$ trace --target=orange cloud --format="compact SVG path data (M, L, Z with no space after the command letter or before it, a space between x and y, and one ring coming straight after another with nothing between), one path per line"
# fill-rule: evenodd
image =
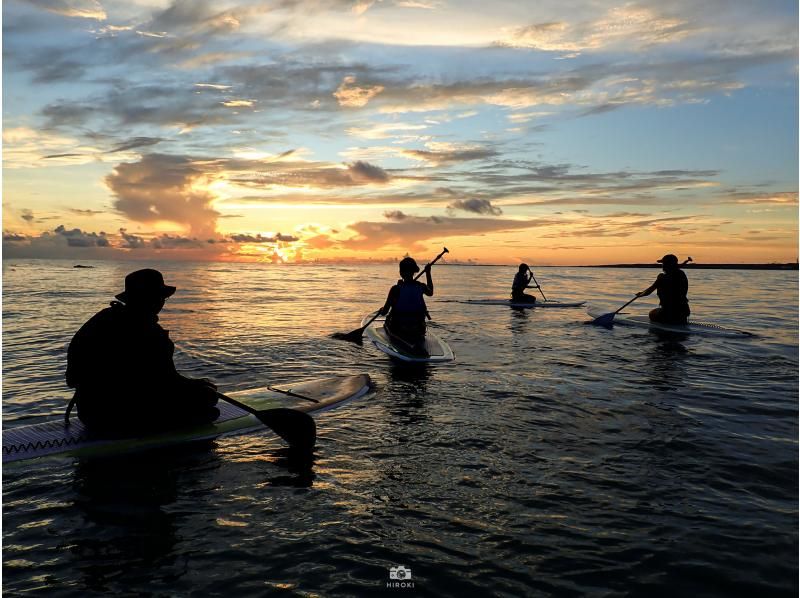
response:
M384 86L378 85L363 87L356 85L356 77L351 75L344 77L342 82L333 95L337 100L340 106L360 108L367 105L372 98L379 94L384 90Z
M210 206L216 197L207 189L212 177L196 166L194 162L186 157L157 154L142 156L140 161L132 163L123 163L116 166L113 172L104 179L115 198L114 207L132 221L150 224L162 221L172 222L187 227L191 234L203 237L214 237L216 229L216 223L219 213Z

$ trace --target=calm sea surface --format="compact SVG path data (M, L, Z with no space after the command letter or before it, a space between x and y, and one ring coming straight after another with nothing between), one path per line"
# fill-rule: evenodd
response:
M574 596L798 596L798 272L689 270L691 305L695 318L756 332L753 339L662 336L645 329L588 327L583 309L515 311L505 307L465 305L452 300L506 295L515 268L434 266L433 329L450 343L458 359L452 364L419 370L396 365L368 343L360 346L331 339L329 334L357 329L362 316L380 307L396 277L395 266L281 266L90 262L94 269L72 269L73 261L3 262L3 428L61 418L70 394L63 381L67 344L77 328L121 290L124 274L137 267L158 266L179 289L160 317L179 347L175 362L185 374L215 378L223 391L344 373L368 373L378 386L374 395L319 416L316 458L310 469L294 462L280 441L267 432L221 439L201 446L99 462L54 459L8 466L3 469L3 589L6 595L307 596L423 595ZM542 267L535 272L548 298L581 299L614 309L652 282L658 270ZM388 589L390 566L409 567L415 589ZM655 304L647 297L628 308L642 314Z

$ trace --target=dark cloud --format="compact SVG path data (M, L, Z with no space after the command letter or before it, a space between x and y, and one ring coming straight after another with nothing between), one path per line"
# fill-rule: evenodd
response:
M201 248L207 245L207 241L196 238L185 237L178 235L163 234L161 236L151 239L150 246L155 249L194 249Z
M39 84L52 84L62 82L73 82L83 77L86 71L85 65L76 61L67 59L53 59L49 63L37 65L35 64L28 66L23 61L22 66L34 70L33 82Z
M131 139L117 144L107 153L113 153L125 151L142 147L148 147L160 143L164 139L151 137L135 137Z
M247 20L251 16L266 12L276 7L276 2L256 2L222 10L218 9L219 4L206 0L174 0L171 5L156 15L146 26L149 31L175 33L180 32L186 35L200 35L206 37L216 35L222 35L239 31L242 22ZM277 2L278 5L290 5L293 3Z
M66 238L68 246L73 247L110 247L109 241L104 232L97 233L91 232L85 232L77 228L71 229L66 229L63 225L59 225L53 232Z
M399 210L395 210L391 211L387 211L383 214L385 218L389 220L398 222L403 220L408 217L406 214Z
M19 233L5 232L3 234L3 241L6 242L16 243L29 241L29 236Z
M84 216L92 216L105 213L104 211L100 210L85 209L69 208L68 211L72 213Z
M529 201L513 201L516 206L547 205L644 205L663 203L663 198L659 194L678 190L682 188L692 189L709 186L718 172L707 170L680 170L649 172L623 171L609 172L579 172L579 168L568 165L540 165L531 163L503 161L489 167L463 174L462 179L469 182L479 191L467 191L472 195L485 199L532 196ZM690 203L692 198L686 198L683 203Z
M143 237L132 234L127 233L126 229L122 228L118 230L122 238L123 242L120 247L127 249L137 249L145 247L147 243Z
M555 233L549 233L540 235L545 238L596 237L627 238L639 233L647 232L657 234L665 234L670 236L687 234L695 232L693 225L702 225L703 229L707 231L713 227L713 223L706 217L695 215L672 216L656 218L636 218L643 215L634 213L630 214L620 213L611 215L583 216L578 222L573 222L571 226L563 228Z
M375 182L384 183L389 181L390 175L383 169L375 165L362 161L358 161L348 165L348 171L354 181Z
M42 109L41 114L45 119L45 128L55 128L67 126L81 126L93 116L97 114L96 109L90 105L79 102L74 102L60 101L46 106Z
M502 214L502 209L492 205L490 200L471 198L473 199L457 200L448 205L448 209L453 210L460 210L480 214L493 215L497 216Z
M402 150L402 155L415 159L427 161L436 164L445 164L485 159L498 155L497 151L489 148L468 148L464 149L425 150Z
M20 217L25 221L29 223L31 223L35 218L34 214L33 214L32 210L28 209L24 209L21 211L21 215Z
M232 160L222 160L217 162L218 166L230 170L254 170L254 173L231 178L231 182L250 187L267 187L275 185L292 187L307 186L323 188L350 187L371 184L387 184L393 177L387 171L377 166L361 161L341 166L327 163L291 161L262 162L254 163Z

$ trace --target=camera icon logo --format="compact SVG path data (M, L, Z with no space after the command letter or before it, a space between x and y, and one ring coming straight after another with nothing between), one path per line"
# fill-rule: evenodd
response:
M401 580L405 581L411 579L411 570L404 566L398 565L389 569L389 578L395 580Z

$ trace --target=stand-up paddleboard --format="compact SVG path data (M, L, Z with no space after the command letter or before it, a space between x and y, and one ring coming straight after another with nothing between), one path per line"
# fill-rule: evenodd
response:
M408 345L387 332L382 321L376 321L365 330L366 335L378 349L395 359L410 363L437 363L453 361L456 357L447 343L430 330L426 332L424 346L427 356L414 351ZM362 319L362 327L370 319L371 314Z
M681 334L695 334L735 338L751 337L756 336L749 332L721 326L716 324L700 322L690 320L686 325L665 324L651 321L647 315L631 315L621 311L613 318L613 323L652 329ZM593 318L597 318L609 312L591 306L586 312Z
M91 437L82 423L74 417L67 427L62 420L2 430L2 459L3 463L50 456L91 457L140 451L193 441L210 439L223 435L237 434L268 429L254 415L221 400L217 406L221 412L219 418L212 423L162 432L148 436L118 439L99 439ZM330 377L271 387L263 387L229 393L232 398L255 409L290 408L309 413L319 412L339 406L346 401L365 396L371 389L371 381L367 374L338 377Z
M575 302L568 302L552 300L548 301L536 301L535 303L523 302L516 302L509 299L492 298L490 299L470 299L458 302L473 305L501 305L516 308L566 308L581 307L586 303L585 301Z

